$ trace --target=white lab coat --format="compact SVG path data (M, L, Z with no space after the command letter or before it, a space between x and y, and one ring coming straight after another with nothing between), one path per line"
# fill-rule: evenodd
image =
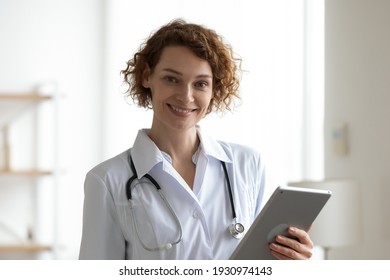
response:
M233 221L232 210L224 173L220 161L226 162L234 199L234 203L238 220L248 229L264 204L265 184L264 166L258 152L249 147L217 141L209 137L198 128L198 134L200 138L200 146L193 159L196 164L196 174L192 191L172 165L169 155L160 151L154 143L147 135L147 130L140 130L132 148L98 165L87 173L85 181L85 193L82 238L79 259L228 259L239 241L231 236L228 230ZM179 229L167 206L146 178L141 178L148 172L160 185L165 197L180 221L183 232L182 241L168 250L151 252L141 247L140 238L149 247L157 247L168 243L172 243L178 239ZM133 210L130 209L126 196L126 183L133 174L129 165L129 154L130 150L139 179L132 184ZM135 233L133 217L130 211L134 211L139 234Z

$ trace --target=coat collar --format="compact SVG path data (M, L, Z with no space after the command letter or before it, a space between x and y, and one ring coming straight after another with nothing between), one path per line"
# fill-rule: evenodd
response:
M139 130L132 149L131 150L131 154L137 173L139 179L149 172L154 166L164 161L169 156L160 151L153 141L148 136L149 129L143 129ZM228 163L232 161L229 155L225 151L219 142L203 132L199 126L197 126L197 130L198 136L200 140L200 145L198 151L195 153L203 153L206 157L211 158L215 158L216 160L223 161Z

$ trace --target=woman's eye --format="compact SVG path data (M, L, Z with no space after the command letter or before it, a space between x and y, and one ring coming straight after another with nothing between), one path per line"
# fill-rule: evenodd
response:
M179 81L174 77L168 76L164 78L166 79L165 80L171 83L176 83Z
M201 82L198 82L194 85L199 88L204 88L208 86L208 83L203 81L199 81Z

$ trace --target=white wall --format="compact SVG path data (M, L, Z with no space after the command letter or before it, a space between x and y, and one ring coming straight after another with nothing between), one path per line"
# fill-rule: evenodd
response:
M325 43L325 177L334 177L351 178L357 181L361 188L362 202L363 239L361 244L348 248L332 250L330 254L330 258L365 259L390 259L390 225L389 221L390 205L388 201L390 196L390 122L390 37L389 33L390 19L390 1L384 0L327 0L325 12ZM347 123L349 130L349 155L340 157L334 154L332 148L332 128L339 122Z
M101 160L100 109L100 100L102 89L102 34L104 18L102 17L103 1L97 0L33 0L0 0L0 91L12 92L27 91L39 84L48 82L56 84L59 95L59 136L58 162L61 170L58 191L57 205L52 205L53 196L47 196L54 191L47 185L38 192L38 208L42 208L42 229L37 229L39 236L36 238L51 242L52 237L47 235L44 231L55 232L51 215L53 210L58 210L54 223L57 223L58 242L60 247L58 258L77 258L78 249L81 232L81 220L84 176L88 169ZM25 236L23 225L29 218L23 205L30 205L29 201L35 195L31 193L19 193L24 189L4 189L0 190L0 196L9 198L14 203L0 204L0 213L11 213L19 219L15 229L21 236ZM13 159L15 166L22 160L23 156L16 153ZM48 135L40 135L41 138L51 137L52 129Z

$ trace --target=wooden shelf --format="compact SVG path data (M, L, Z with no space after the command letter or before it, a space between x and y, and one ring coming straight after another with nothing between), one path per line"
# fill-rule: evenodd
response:
M47 95L43 95L36 92L27 92L25 93L0 93L0 125L3 126L9 123L16 117L24 110L25 110L32 105L36 104L37 102L41 102L52 98L52 96Z
M47 245L33 244L22 244L20 245L17 244L13 245L0 245L0 253L36 253L53 250L52 249L52 247Z
M0 93L0 100L10 101L15 100L33 100L38 101L45 100L53 98L52 97L48 95L43 95L37 92L27 92L25 93Z
M52 175L53 173L52 171L44 170L37 170L33 169L31 170L0 170L0 176L23 176L27 177L42 176Z

